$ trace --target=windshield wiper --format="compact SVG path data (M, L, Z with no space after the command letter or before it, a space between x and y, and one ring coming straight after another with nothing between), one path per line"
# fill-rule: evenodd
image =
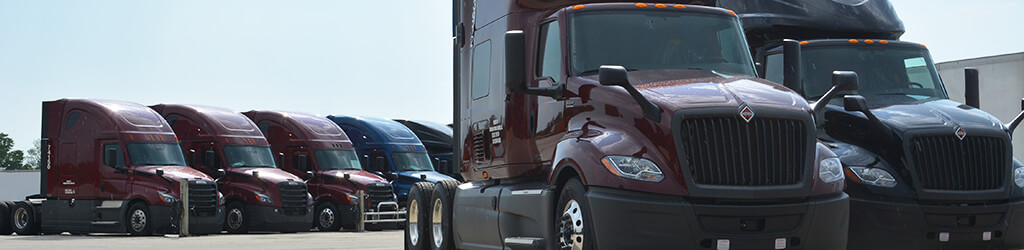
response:
M579 73L580 76L594 74L598 73L600 69L599 68L597 69L593 69L584 71ZM639 69L631 68L626 68L627 73L628 72L636 71Z
M893 93L889 93L873 94L874 95L908 95L908 93L892 92Z

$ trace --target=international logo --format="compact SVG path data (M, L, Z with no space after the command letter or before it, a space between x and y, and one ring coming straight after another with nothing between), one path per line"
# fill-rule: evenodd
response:
M754 116L755 114L753 110L748 106L744 105L741 109L739 113L741 117L742 118L747 122L749 123Z
M966 134L962 127L958 126L955 129L955 135L961 140L963 140L965 138Z

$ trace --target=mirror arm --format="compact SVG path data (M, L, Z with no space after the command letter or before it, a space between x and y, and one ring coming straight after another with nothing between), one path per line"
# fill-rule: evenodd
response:
M828 103L839 91L837 86L832 86L814 105L812 108L817 126L823 125L823 119L821 116L824 110Z
M1024 99L1022 99L1021 102L1022 110L1015 118L1005 125L1008 129L1011 137L1012 138L1013 133L1016 128L1024 119Z
M644 116L649 119L655 122L661 122L660 108L655 104L643 96L635 87L630 84L619 85L624 88L642 108Z

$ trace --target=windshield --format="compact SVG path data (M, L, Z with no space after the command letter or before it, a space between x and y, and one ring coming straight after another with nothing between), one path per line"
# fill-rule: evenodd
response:
M393 152L392 157L397 171L434 171L433 167L428 155L424 152Z
M265 167L276 168L272 153L269 147L249 146L223 146L224 157L229 167Z
M328 170L361 170L362 168L358 156L354 150L319 150L314 152L316 161L320 169L325 171Z
M636 70L669 69L704 69L724 73L753 76L754 72L753 64L739 22L732 17L708 14L667 11L586 11L575 14L570 23L570 47L571 67L574 75L587 75L596 74L601 65L620 65L631 71Z
M134 166L185 166L186 163L182 154L182 150L178 144L168 143L127 143L127 149L130 160Z
M805 96L812 100L820 98L832 85L832 70L857 71L859 79L859 88L854 92L865 97L870 106L885 106L899 104L915 103L927 100L947 98L933 63L925 49L890 46L826 46L806 48L802 50L803 78Z

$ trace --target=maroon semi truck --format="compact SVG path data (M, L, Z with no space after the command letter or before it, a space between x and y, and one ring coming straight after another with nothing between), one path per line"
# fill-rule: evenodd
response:
M467 182L417 183L410 193L409 222L405 237L409 249L844 249L846 242L849 197L842 191L844 180L839 160L827 147L816 141L812 109L802 97L783 86L757 78L738 17L730 10L704 6L715 1L675 1L668 3L521 0L455 1L454 5L455 97L454 103L455 157ZM839 73L834 80L837 91L857 87L850 73Z
M256 110L242 113L252 120L266 137L281 169L302 177L309 170L315 174L305 180L314 201L314 225L321 231L336 231L342 227L349 229L355 228L358 218L358 201L357 191L364 191L364 225L371 230L405 221L404 211L400 211L391 185L386 179L362 169L359 157L345 132L335 123L323 117L294 112Z
M177 139L166 121L157 113L143 105L123 101L76 99L61 99L42 103L42 114L40 195L29 196L25 201L14 202L8 215L14 232L20 235L70 233L76 234L95 233L129 233L133 235L177 233L182 210L180 191L183 179L188 181L190 234L220 233L224 212L223 203L215 181L209 176L186 166Z
M203 172L217 177L217 183L226 200L226 207L224 229L231 233L244 233L250 231L268 231L289 232L308 231L312 224L312 198L308 192L306 183L300 178L277 167L268 142L257 128L255 124L242 114L222 108L194 105L161 104L150 107L163 116L179 138L189 166Z

